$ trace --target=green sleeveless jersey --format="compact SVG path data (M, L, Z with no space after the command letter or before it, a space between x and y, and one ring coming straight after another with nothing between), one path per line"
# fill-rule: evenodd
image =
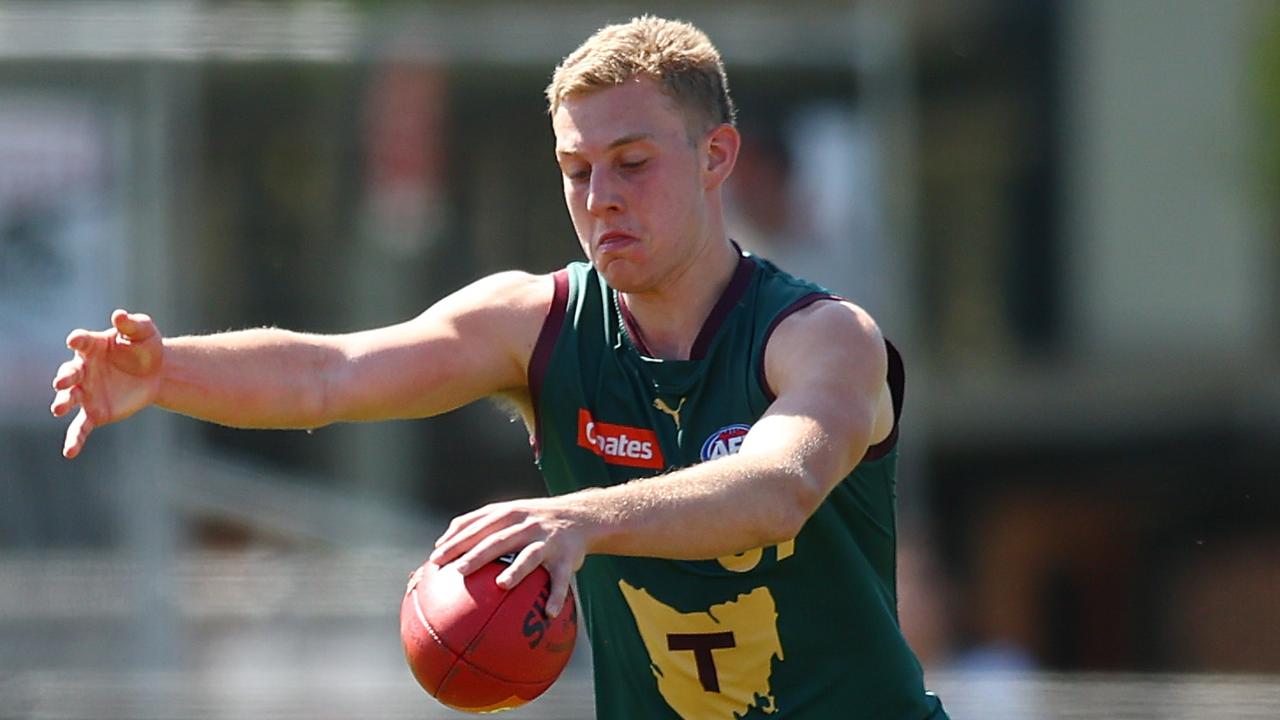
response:
M833 491L792 541L713 560L691 561L599 555L588 556L576 578L594 658L597 715L602 718L773 719L921 720L946 717L937 699L924 691L921 668L901 635L897 619L895 577L895 424L892 436L878 446ZM783 317L813 302L835 298L820 288L793 278L766 261L743 254L733 278L697 337L689 361L658 360L649 356L620 298L587 263L575 263L556 274L556 295L530 362L530 385L536 416L535 445L540 469L553 495L624 482L732 454L773 399L763 372L764 345ZM895 415L900 407L902 376L898 354L889 346Z

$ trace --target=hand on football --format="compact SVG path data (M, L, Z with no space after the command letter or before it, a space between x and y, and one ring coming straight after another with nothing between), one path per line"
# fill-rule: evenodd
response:
M576 527L569 509L556 497L513 501L491 504L455 518L437 542L430 560L440 566L456 560L458 571L465 575L506 554L514 554L516 560L497 577L498 586L512 588L539 565L544 565L552 579L546 610L552 618L562 610L574 572L580 568L585 558L586 544L582 531Z

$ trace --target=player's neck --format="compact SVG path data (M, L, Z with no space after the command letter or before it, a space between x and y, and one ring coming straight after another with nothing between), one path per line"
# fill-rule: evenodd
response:
M642 336L641 342L653 356L665 359L689 359L694 344L707 318L730 282L738 265L739 253L727 240L717 240L706 244L706 249L683 267L658 291L642 293L627 293L622 296L631 319Z

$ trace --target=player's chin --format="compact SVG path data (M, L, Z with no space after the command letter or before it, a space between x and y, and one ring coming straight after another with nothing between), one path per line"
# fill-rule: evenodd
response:
M630 260L620 259L609 259L595 264L596 270L610 287L623 293L637 293L645 291L650 285L641 268Z

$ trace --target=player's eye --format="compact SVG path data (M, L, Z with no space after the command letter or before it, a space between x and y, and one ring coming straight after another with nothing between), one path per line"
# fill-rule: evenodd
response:
M621 167L625 170L637 170L644 166L647 162L648 158L642 158L642 159L626 161L621 163Z
M573 167L571 168L565 168L563 171L566 177L575 182L583 182L589 179L591 173L589 167Z

